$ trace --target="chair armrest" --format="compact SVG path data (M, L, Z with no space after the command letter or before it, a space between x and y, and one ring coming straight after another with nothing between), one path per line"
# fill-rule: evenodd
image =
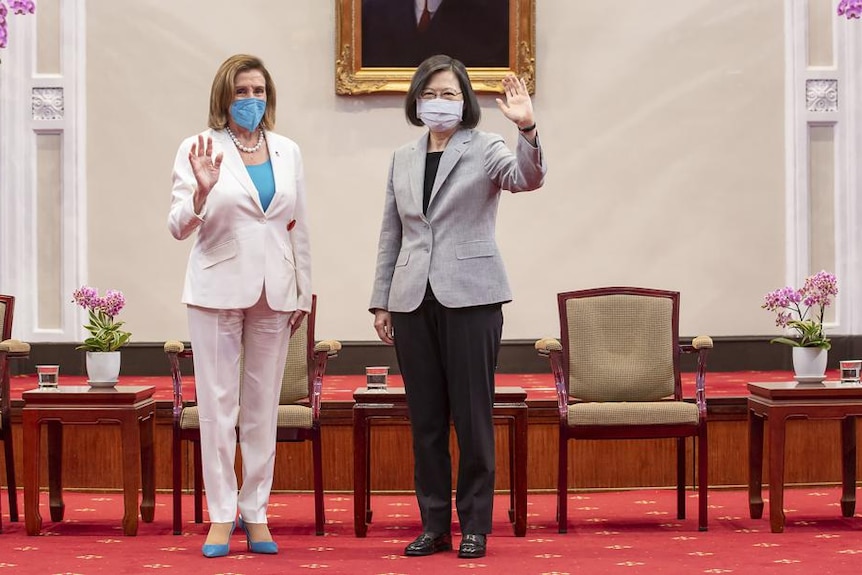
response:
M314 345L314 351L316 355L319 352L326 352L328 357L335 357L342 347L342 344L337 340L323 340Z
M554 379L557 394L558 404L558 410L561 420L565 420L568 415L568 387L564 377L562 347L560 343L556 338L546 337L536 341L534 347L540 355L548 357Z
M172 407L174 421L178 422L184 405L182 389L182 377L179 364L179 358L184 357L192 357L193 353L191 348L186 349L182 342L175 340L167 340L164 345L164 350L166 354L170 365L173 390L173 409Z
M706 408L705 385L706 366L709 350L713 348L713 342L712 337L701 335L694 338L690 345L680 345L680 351L684 353L697 353L696 391L695 400L702 418L706 416Z
M321 405L322 382L328 359L336 357L343 345L337 340L323 340L315 344L313 352L314 358L314 368L312 386L312 390L310 400L312 411L312 417L314 422L319 421Z
M0 342L0 412L4 417L4 422L8 422L8 418L11 410L11 390L8 360L26 358L29 356L30 348L30 344L14 339L8 339Z
M0 348L6 351L9 358L20 357L24 357L28 356L31 348L29 343L24 342L14 339L8 339L0 342Z

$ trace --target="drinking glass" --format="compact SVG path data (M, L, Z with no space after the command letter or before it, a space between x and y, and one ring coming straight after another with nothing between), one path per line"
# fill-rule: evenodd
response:
M371 367L366 367L366 387L370 390L386 390L389 370L389 366L373 366Z
M847 383L860 384L860 371L862 371L862 360L843 360L839 362L840 366L840 378L842 383Z
M36 365L37 373L38 386L40 389L45 388L54 388L58 387L59 365Z

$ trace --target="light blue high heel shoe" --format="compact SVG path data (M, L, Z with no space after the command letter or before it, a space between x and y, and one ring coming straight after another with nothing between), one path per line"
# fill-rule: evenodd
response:
M229 547L230 539L237 525L236 520L231 524L231 529L228 538L228 542L224 544L204 544L202 547L202 553L205 557L210 558L227 556L229 553Z
M246 524L240 515L238 522L239 527L245 532L248 550L253 553L268 554L278 554L278 546L276 542L272 541L252 541L249 530Z

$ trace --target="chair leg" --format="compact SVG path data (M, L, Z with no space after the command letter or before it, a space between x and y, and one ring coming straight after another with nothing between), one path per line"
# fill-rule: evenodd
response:
M195 523L203 523L203 510L202 499L203 487L202 462L201 445L199 441L193 441L194 461L194 513Z
M313 470L315 513L315 531L318 536L324 535L325 514L323 481L322 458L321 436L319 427L312 439Z
M558 533L567 533L567 476L568 468L567 445L567 437L561 423L559 434L559 451L558 474L557 499L557 509Z
M182 453L181 440L177 431L174 431L172 442L172 493L173 515L173 535L179 535L182 533Z
M685 519L686 510L685 491L685 471L686 467L685 440L684 436L676 439L677 463L677 513L678 519Z
M708 457L707 426L703 424L697 441L698 455L698 500L699 504L698 515L698 526L700 531L708 531Z
M10 520L13 522L19 522L17 498L17 491L15 473L13 446L11 427L6 432L4 429L4 446L7 486L9 501L9 508Z

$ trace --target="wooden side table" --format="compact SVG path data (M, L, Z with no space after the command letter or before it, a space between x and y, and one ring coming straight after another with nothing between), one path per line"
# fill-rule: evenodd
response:
M862 386L831 381L818 384L799 384L795 382L775 383L748 383L749 443L749 508L751 518L760 518L763 512L762 485L764 422L769 419L769 491L771 532L782 533L786 524L783 506L785 447L785 426L787 419L841 419L842 462L842 487L841 508L843 517L852 517L855 511L856 451L856 417L862 416Z
M146 523L153 520L155 503L154 432L155 417L154 386L120 386L105 389L86 386L61 386L56 388L31 390L23 393L24 406L22 411L24 446L24 506L27 535L39 535L43 521L39 509L39 472L42 423L48 426L48 461L49 507L52 521L62 521L64 514L64 504L62 500L62 444L63 426L73 424L119 424L121 428L124 502L123 530L126 535L136 535L138 527L137 499L139 488L142 492L141 517Z
M404 388L390 388L386 390L370 390L358 387L354 392L353 424L354 446L354 528L356 537L365 537L372 517L371 503L370 452L370 433L372 420L409 419ZM509 520L513 523L515 536L522 537L526 535L527 482L527 446L528 412L526 402L527 393L522 387L497 387L495 391L493 418L505 420L509 428L510 490Z

